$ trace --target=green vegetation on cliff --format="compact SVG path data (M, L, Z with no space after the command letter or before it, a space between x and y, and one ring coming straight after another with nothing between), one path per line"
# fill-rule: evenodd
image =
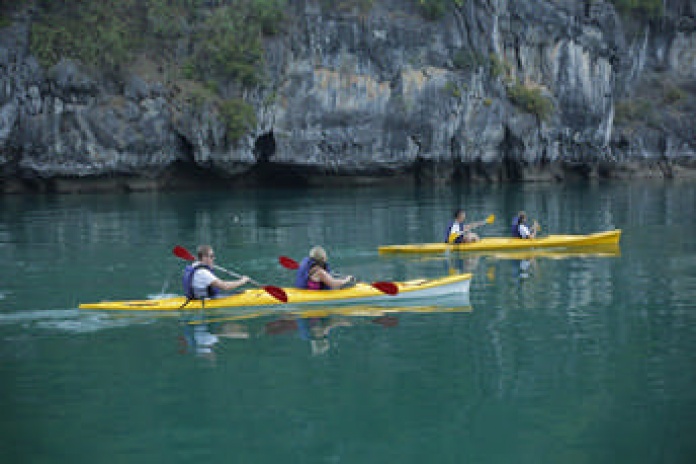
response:
M260 37L277 33L283 20L285 0L220 0L216 2L201 0L103 0L99 2L37 0L38 13L32 27L32 50L44 65L50 66L63 57L76 59L88 65L112 70L128 63L136 52L147 50L168 53L183 39L195 50L196 66L212 69L218 74L245 82L249 81L250 63L258 64L263 55Z
M240 98L242 88L256 86L263 83L264 50L263 37L280 33L285 19L286 0L103 0L99 1L71 0L36 0L36 12L31 31L31 49L45 67L50 67L63 58L71 58L100 71L119 74L127 71L132 62L141 54L154 57L160 67L167 70L169 79L192 82L178 87L191 90L185 98L198 105L205 101L215 103L227 126L229 139L236 140L255 123L254 109Z
M250 104L239 98L222 101L219 109L225 123L227 132L227 136L229 140L237 140L253 127L257 121L254 109Z
M130 60L134 51L143 44L143 34L146 24L144 15L147 4L141 0L105 0L98 2L82 2L78 0L68 0L61 2L49 0L37 0L38 13L31 30L31 49L43 65L50 66L62 58L72 58L92 66L113 70Z
M663 14L664 10L663 0L611 0L618 11L624 14L629 14L635 16L647 18L655 18L659 17Z
M554 108L553 102L547 97L543 95L540 88L527 86L518 82L509 86L507 90L510 100L517 106L525 111L535 115L541 120L547 120L551 114Z
M438 20L445 16L448 10L456 6L461 7L465 2L465 0L416 0L420 11L424 18L431 20Z
M374 5L375 0L319 0L323 10L349 11L355 9L359 12L364 14L370 11Z

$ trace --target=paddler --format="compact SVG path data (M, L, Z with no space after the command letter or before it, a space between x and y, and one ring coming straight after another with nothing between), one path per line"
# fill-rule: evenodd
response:
M456 209L453 216L454 219L448 228L445 243L453 244L468 243L476 242L480 240L479 235L470 231L484 223L479 223L465 224L466 214L463 209Z
M535 221L531 228L527 226L527 217L525 211L520 211L517 216L513 221L512 228L512 233L513 237L525 239L530 239L535 238L539 228L539 224Z
M347 276L342 278L338 278L331 275L326 251L320 246L315 246L309 251L309 256L303 259L297 271L295 286L302 289L321 290L328 290L341 288L355 280L352 276Z
M197 255L198 261L186 266L183 275L182 283L184 288L184 293L188 299L201 299L214 298L218 295L220 291L230 291L242 286L249 282L249 277L243 275L240 279L228 281L219 279L213 272L215 256L214 252L211 246L207 245L200 245L197 249Z

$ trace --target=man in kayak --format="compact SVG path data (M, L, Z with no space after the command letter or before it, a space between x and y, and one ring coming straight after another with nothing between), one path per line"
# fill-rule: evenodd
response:
M479 236L475 233L471 232L472 229L481 225L480 223L470 224L465 224L466 215L465 211L461 209L457 209L454 214L454 219L447 230L446 243L455 244L476 242L480 240Z
M214 252L211 246L207 245L200 245L197 249L197 253L198 261L187 266L184 271L183 282L184 291L188 299L198 299L213 298L217 296L220 291L230 291L242 286L249 282L249 277L243 275L239 280L227 281L219 279L213 272L215 256Z
M535 221L531 228L528 227L526 214L524 211L520 211L517 216L513 222L512 233L513 237L525 239L530 239L535 238L538 231L538 223Z
M338 289L348 284L355 279L351 276L347 276L342 278L338 278L331 275L326 251L320 246L315 246L309 251L309 256L303 259L297 271L295 286L302 289L325 290Z

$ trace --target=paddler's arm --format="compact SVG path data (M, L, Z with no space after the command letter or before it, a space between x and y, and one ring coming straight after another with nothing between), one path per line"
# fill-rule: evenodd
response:
M485 224L487 222L483 221L477 221L479 222L475 222L465 225L463 228L466 233L467 232L479 227Z
M230 281L227 281L219 279L214 280L210 285L222 291L230 291L242 286L249 282L249 277L244 276L239 279Z
M332 289L337 289L342 287L354 280L352 276L348 276L341 278L337 278L331 275L323 269L318 269L312 274L316 279L328 287Z

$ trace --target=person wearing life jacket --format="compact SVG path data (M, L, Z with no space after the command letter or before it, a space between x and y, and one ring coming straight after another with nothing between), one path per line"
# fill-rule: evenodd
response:
M321 246L315 246L309 251L309 256L303 259L297 271L295 283L296 287L301 289L320 290L328 290L341 288L354 280L352 276L347 276L342 278L338 278L331 275L326 252Z
M189 300L215 298L222 291L230 291L244 285L249 282L249 277L244 276L237 280L227 281L219 279L213 272L215 256L212 247L208 245L200 245L197 249L197 253L198 261L188 265L184 270L182 281L185 295Z
M516 238L526 239L530 239L535 238L538 231L538 225L535 221L531 228L527 224L527 219L525 211L520 211L517 216L513 219L512 224L512 236Z
M465 211L461 209L457 209L454 213L453 217L454 219L448 228L445 239L445 243L453 244L468 243L480 241L479 235L470 231L477 225L465 224L466 215Z

